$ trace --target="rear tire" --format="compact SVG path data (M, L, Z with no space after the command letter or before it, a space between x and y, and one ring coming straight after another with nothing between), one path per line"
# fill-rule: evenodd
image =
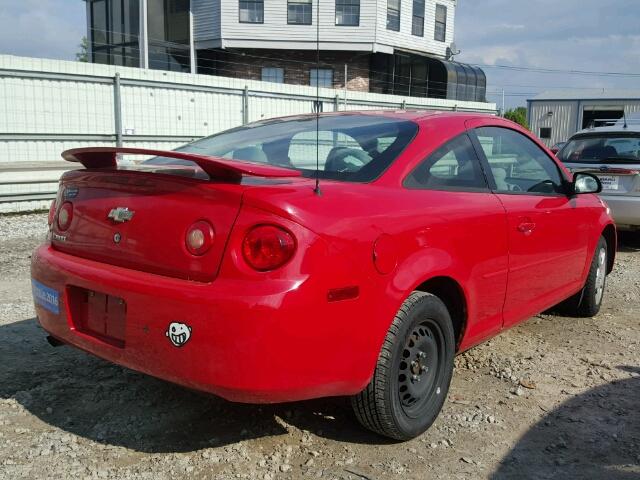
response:
M594 317L600 310L605 289L608 263L608 254L607 243L604 237L600 237L591 264L587 279L582 290L562 303L558 307L559 312L569 316L584 317Z
M352 406L356 416L362 425L378 434L398 440L408 440L419 435L428 429L436 419L446 399L452 375L455 350L455 336L449 312L443 302L431 293L413 292L402 305L389 329L382 347L372 380L362 392L352 397Z

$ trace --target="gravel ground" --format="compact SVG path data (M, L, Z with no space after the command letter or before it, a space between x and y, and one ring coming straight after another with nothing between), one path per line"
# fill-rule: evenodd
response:
M545 478L640 479L640 253L621 247L601 313L596 318L578 319L541 315L456 358L456 370L448 401L435 425L417 440L394 444L363 430L355 420L345 399L328 399L274 406L238 405L200 394L115 366L68 347L50 348L34 318L29 281L29 253L45 236L46 214L0 217L0 479L35 478L119 478L162 479L291 478L368 479L414 478L499 479Z

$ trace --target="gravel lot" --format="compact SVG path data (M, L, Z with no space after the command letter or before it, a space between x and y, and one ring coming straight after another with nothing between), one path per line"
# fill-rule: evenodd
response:
M150 479L275 478L380 479L403 478L537 478L640 479L640 252L622 247L614 273L610 277L603 311L595 318L577 319L540 315L457 358L457 364L449 399L438 421L424 436L407 443L392 443L360 429L345 399L328 399L274 406L238 405L178 387L104 362L68 347L50 348L34 317L29 284L29 253L45 236L46 214L0 217L0 479L33 478L146 478Z

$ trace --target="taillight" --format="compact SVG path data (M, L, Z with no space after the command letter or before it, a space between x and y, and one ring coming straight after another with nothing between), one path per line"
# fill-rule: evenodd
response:
M185 241L187 249L191 254L198 256L205 254L212 246L215 234L212 226L207 221L196 221L187 231Z
M71 224L73 216L73 205L69 202L64 202L61 206L57 218L57 223L59 231L64 231L68 229Z
M248 232L244 239L242 247L243 255L246 262L254 269L260 271L266 271L273 270L283 265L290 260L294 253L296 248L295 240L289 232L279 227L271 225L261 225L255 227Z
M50 207L48 215L48 224L50 227L53 223L55 215L56 207L56 200L53 200Z

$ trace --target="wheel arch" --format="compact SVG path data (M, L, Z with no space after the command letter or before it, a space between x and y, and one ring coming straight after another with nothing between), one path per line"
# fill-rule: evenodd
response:
M456 350L458 350L464 336L467 324L467 300L463 289L459 282L448 276L436 276L425 280L412 290L433 294L439 298L445 305L451 317L453 325L456 343ZM410 291L407 296L411 293Z
M613 224L609 224L605 226L602 232L602 236L605 238L607 245L607 259L608 257L607 274L609 274L613 270L617 248L617 234L615 226Z

